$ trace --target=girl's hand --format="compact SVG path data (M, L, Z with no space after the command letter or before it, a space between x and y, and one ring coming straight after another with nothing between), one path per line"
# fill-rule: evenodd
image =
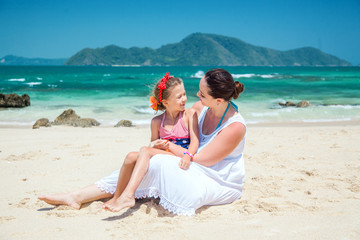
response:
M153 141L152 141L150 145L151 147L159 149L166 150L169 148L169 141L167 140L158 139Z
M179 163L179 167L184 170L187 170L189 167L191 162L191 158L187 155L184 155L181 159Z

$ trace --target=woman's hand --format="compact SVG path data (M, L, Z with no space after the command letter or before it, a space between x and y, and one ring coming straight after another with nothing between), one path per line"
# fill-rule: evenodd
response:
M155 140L150 143L150 147L151 147L164 150L168 150L169 146L169 141L167 140L157 139Z

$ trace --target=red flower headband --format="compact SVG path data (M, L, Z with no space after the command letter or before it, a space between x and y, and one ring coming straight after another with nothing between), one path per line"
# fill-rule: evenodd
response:
M162 92L165 88L166 90L166 84L167 80L171 79L172 78L174 77L170 76L169 75L168 71L163 78L161 80L160 84L158 85L159 91L159 102L162 102L163 98L162 100Z

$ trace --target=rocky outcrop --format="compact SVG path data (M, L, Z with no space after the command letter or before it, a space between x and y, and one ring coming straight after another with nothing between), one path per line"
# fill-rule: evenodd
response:
M285 102L287 103L281 103L280 101L279 105L286 107L291 106L296 106L296 104L290 101Z
M13 93L11 94L1 94L0 92L0 107L9 108L20 108L30 106L30 97L26 94L24 94L21 96L18 95Z
M82 118L78 115L76 114L74 110L70 109L69 109L65 111L55 119L52 125L66 125L78 127L86 127L99 126L100 124L99 122L94 119L90 118Z
M38 119L33 126L33 129L38 129L40 127L51 127L51 125L50 121L46 118L40 118L42 119Z
M279 102L279 105L283 107L296 107L301 108L308 107L310 106L310 102L308 101L301 101L296 104L290 101L285 102L287 103L283 103Z
M308 101L300 101L302 102L297 103L296 107L304 108L305 107L309 107L310 106L310 102Z
M131 127L133 126L131 121L129 120L122 120L118 122L114 127Z

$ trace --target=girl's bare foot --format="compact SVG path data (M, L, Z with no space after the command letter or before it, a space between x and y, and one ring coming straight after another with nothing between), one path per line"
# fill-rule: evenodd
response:
M114 204L114 203L118 198L117 196L116 198L114 197L104 203L102 206L102 208L106 209L107 207L108 206Z
M105 209L114 212L118 212L125 208L129 208L135 206L135 199L132 195L128 196L124 196L124 194L122 194L116 201L111 204L108 204L104 206Z
M38 197L38 199L43 201L49 204L54 205L66 205L78 210L80 209L81 205L81 203L76 201L74 196L70 195L72 194L64 193L66 194L62 194L46 195Z

